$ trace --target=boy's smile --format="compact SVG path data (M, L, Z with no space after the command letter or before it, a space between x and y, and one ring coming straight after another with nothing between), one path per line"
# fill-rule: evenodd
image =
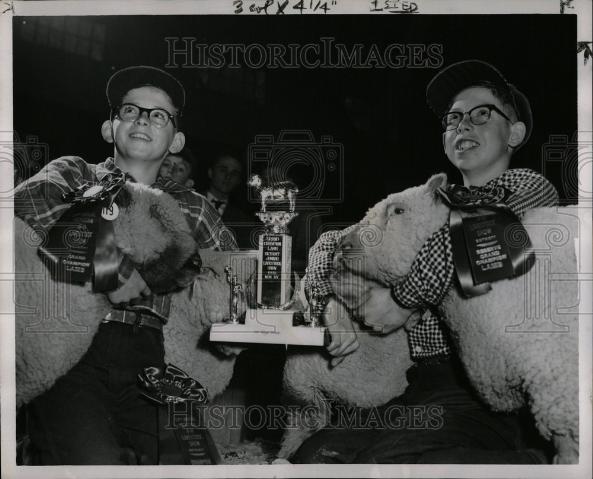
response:
M465 138L459 138L459 139L455 141L454 145L455 149L455 151L461 154L469 150L477 147L481 145L476 141L471 139Z
M456 128L443 132L443 143L446 155L453 164L462 174L466 185L482 185L503 173L508 167L511 155L509 140L511 132L511 123L494 109L489 119L485 124L475 125L471 122L468 114L464 114L462 120ZM503 106L500 101L489 89L482 87L470 87L459 93L454 99L449 111L464 113L480 105L494 105L503 112Z
M167 153L175 135L175 128L171 120L167 125L160 127L152 124L147 112L143 111L135 121L124 121L116 116L113 121L113 129L115 142L119 159L124 160L161 161ZM131 104L150 109L159 108L175 114L176 110L167 94L160 89L150 86L143 86L129 91L122 100L122 104Z

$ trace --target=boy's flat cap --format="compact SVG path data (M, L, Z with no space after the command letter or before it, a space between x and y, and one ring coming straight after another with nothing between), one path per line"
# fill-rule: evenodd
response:
M478 60L464 60L450 65L442 70L431 80L426 89L427 104L439 118L446 113L455 95L467 88L486 82L493 84L497 89L508 94L511 99L519 121L526 124L526 134L522 144L526 142L531 133L533 120L530 104L526 96L510 83L506 79L498 69L486 62Z
M110 106L114 107L118 106L125 94L132 89L144 86L153 86L162 90L168 94L174 105L179 111L183 110L185 103L185 90L179 81L170 74L156 67L140 65L142 66L132 66L119 70L113 74L107 82L106 93Z

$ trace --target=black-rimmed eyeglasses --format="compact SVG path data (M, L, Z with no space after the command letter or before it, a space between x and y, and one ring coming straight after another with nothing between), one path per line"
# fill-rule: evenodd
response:
M442 126L445 131L456 129L459 125L465 116L467 114L471 123L476 126L485 124L490 120L492 111L496 111L500 115L507 120L512 123L512 121L506 114L493 104L482 104L484 105L479 105L465 112L455 111L451 111L442 116L441 122Z
M146 112L150 123L158 128L165 128L170 120L176 128L176 116L171 114L167 110L160 108L144 108L132 103L125 103L113 110L113 115L123 121L128 122L136 121L142 113Z

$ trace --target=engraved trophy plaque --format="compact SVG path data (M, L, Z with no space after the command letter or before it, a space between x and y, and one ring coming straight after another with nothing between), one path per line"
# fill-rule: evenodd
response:
M256 214L265 226L265 232L259 237L258 270L259 279L257 293L257 300L260 308L281 308L290 301L290 295L292 238L288 233L288 224L299 214L295 212L296 195L299 190L293 182L276 183L263 188L257 175L251 178L250 184L258 189L261 197L261 211ZM287 207L288 211L282 210Z
M261 209L256 214L265 225L265 231L259 236L259 248L257 252L257 283L256 308L247 308L243 322L238 318L237 303L242 290L231 268L227 266L226 273L230 289L229 304L229 321L212 325L209 339L213 341L321 346L328 343L326 328L318 326L316 319L306 319L303 311L296 310L292 301L291 268L292 239L288 232L288 224L299 214L295 212L296 197L298 189L294 183L286 181L263 186L260 177L254 174L248 185L256 188L261 198Z

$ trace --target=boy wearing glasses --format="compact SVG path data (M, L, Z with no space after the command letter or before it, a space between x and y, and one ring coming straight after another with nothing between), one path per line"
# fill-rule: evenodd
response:
M439 319L438 307L454 281L454 266L449 225L443 225L424 245L413 262L410 273L394 287L374 290L360 310L370 324L383 324L382 318L391 317L388 323L403 325L414 310L422 311L422 318L408 330L410 353L415 364L407 373L409 385L402 397L391 400L393 404L440 404L443 408L443 426L437 430L348 431L322 431L305 443L296 454L295 462L416 463L529 463L546 462L540 451L522 449L516 438L520 430L515 416L495 414L477 400L453 352L445 327ZM442 141L445 154L461 173L464 186L477 196L496 196L497 203L504 203L520 218L529 208L558 205L557 191L543 176L529 169L508 169L513 153L527 141L532 129L532 115L528 99L493 66L482 61L470 60L450 65L435 76L426 89L428 106L441 118L443 128ZM332 334L332 343L327 347L336 365L343 356L357 350L358 344L348 315L333 297L328 277L341 232L325 232L310 251L306 280L309 297L314 299Z
M34 464L158 464L158 434L157 407L142 397L137 385L137 375L147 366L164 367L162 324L153 317L142 315L143 326L134 327L136 314L114 309L102 322L89 349L78 363L49 389L28 405L27 423ZM111 118L103 123L101 130L104 140L114 144L114 157L96 165L90 164L78 157L63 157L51 162L37 174L19 186L15 193L15 214L34 227L48 231L70 207L62 196L84 185L104 185L111 177L125 175L126 179L159 188L173 196L183 211L200 248L232 249L236 247L232 236L224 226L218 214L203 196L167 178L156 178L162 163L168 154L177 154L183 149L185 139L178 124L185 102L185 92L182 85L171 75L159 69L147 66L134 66L117 71L108 81L106 92L111 110ZM107 294L113 304L138 301L166 317L169 303L166 295L153 295L140 275L123 255L119 270L119 288Z

